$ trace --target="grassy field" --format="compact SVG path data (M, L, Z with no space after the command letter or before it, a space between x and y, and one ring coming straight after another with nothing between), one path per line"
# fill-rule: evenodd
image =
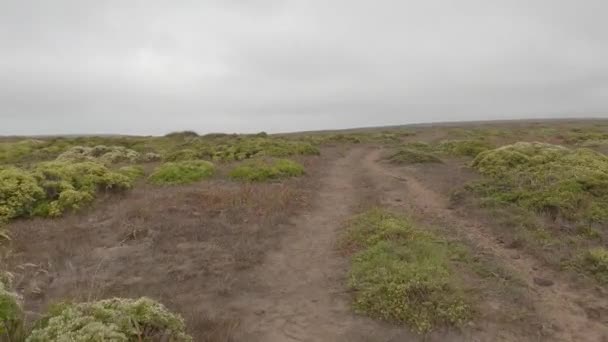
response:
M198 134L194 132L174 132L161 137L117 136L0 138L0 341L106 340L111 341L362 341L395 339L429 341L603 341L608 337L608 120L554 120L423 125L285 134Z

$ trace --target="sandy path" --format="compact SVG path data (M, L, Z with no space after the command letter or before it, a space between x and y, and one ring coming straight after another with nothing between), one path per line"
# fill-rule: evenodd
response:
M567 282L557 273L545 267L533 258L515 250L509 249L497 242L493 235L477 222L455 214L452 210L448 209L448 203L447 199L427 188L415 178L403 173L391 170L378 163L380 156L380 150L376 150L364 158L362 162L365 167L378 185L385 191L385 195L392 198L402 196L406 192L408 200L404 204L410 205L422 215L434 217L437 222L454 226L468 240L474 243L481 249L493 254L503 261L505 267L523 279L532 293L530 297L534 299L534 305L544 321L548 322L551 335L547 340L556 341L608 341L608 324L587 317L586 311L577 303L587 303L595 301L595 306L608 307L606 301L591 294L580 292L571 288ZM550 279L554 281L554 285L547 287L540 286L535 283L534 278ZM518 258L514 258L514 254L518 254Z
M242 310L249 310L242 321L240 329L245 335L242 340L270 342L308 341L322 342L327 341L411 341L419 339L399 329L353 314L350 304L350 296L345 291L345 273L348 268L347 260L338 254L335 247L338 232L344 223L352 214L362 193L368 190L358 184L362 172L361 161L369 153L369 149L357 148L349 151L346 156L335 161L323 177L321 190L311 211L295 218L279 248L269 253L265 262L252 272L257 276L251 285L252 290L239 297L236 304Z

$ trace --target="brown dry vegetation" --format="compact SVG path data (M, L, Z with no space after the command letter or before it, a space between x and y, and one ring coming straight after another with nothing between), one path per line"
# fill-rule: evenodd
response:
M318 157L311 157L303 160L310 173L308 177L278 183L246 184L217 180L173 187L159 187L142 184L130 192L119 197L110 195L97 201L91 210L52 220L44 219L21 220L11 223L12 242L10 254L6 261L17 276L14 283L17 290L25 296L25 309L35 316L51 303L64 300L79 301L112 297L134 297L147 296L158 300L185 317L189 331L197 341L217 341L226 339L215 336L230 335L236 321L231 313L223 311L229 297L249 286L250 269L261 262L265 254L276 247L283 233L282 228L293 214L305 208L315 189L322 162Z

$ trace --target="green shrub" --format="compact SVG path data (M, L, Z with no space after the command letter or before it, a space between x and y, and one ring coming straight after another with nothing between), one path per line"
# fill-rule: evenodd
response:
M304 174L304 168L296 162L285 159L261 159L242 163L234 168L230 173L229 177L236 180L249 181L264 181L299 176Z
M38 322L26 341L31 342L64 341L123 341L127 342L156 341L191 342L192 338L186 334L184 322L181 317L168 311L163 305L147 298L141 298L136 300L116 298L94 302L71 304L65 304L55 307L48 315Z
M199 160L189 161L169 162L161 165L155 170L149 178L150 182L159 185L171 185L193 183L213 175L215 171L214 165L210 162Z
M72 147L58 156L56 160L62 162L77 162L92 161L102 163L107 165L122 162L130 162L132 163L140 161L142 158L141 154L133 150L120 146L112 146L98 145L93 147L77 146Z
M514 203L524 208L573 221L583 220L583 223L604 222L608 221L608 156L586 149L570 149L560 146L542 143L533 143L521 142L480 153L473 163L473 167L492 179L481 182L471 188L485 197L489 197L497 201Z
M425 333L437 327L445 325L458 325L466 321L471 315L471 307L464 301L464 296L456 278L450 269L450 253L446 243L428 232L416 229L408 219L379 209L375 209L358 216L350 223L343 245L359 251L354 255L349 276L349 287L355 291L354 306L357 311L388 321L402 322L421 333Z
M190 160L196 160L200 159L199 153L191 149L182 149L184 150L179 150L171 153L166 156L165 156L164 160L167 162L185 161Z
M121 174L122 174L126 176L132 181L136 180L144 176L145 175L145 171L144 170L141 166L135 165L128 165L130 166L126 166L120 167L117 171Z
M4 221L29 213L34 207L36 202L45 196L43 190L37 183L36 179L25 170L14 168L8 168L6 169L0 169L0 224Z
M44 198L36 204L31 214L39 216L58 216L69 210L78 210L93 200L98 191L122 191L132 187L132 179L120 173L112 171L103 165L92 162L71 163L57 162L46 162L38 165L33 171L39 185L44 191Z
M272 138L248 137L238 137L236 138L230 138L226 141L222 141L211 143L202 141L196 150L198 151L201 158L207 158L219 161L232 161L243 160L258 157L287 157L297 155L317 155L321 152L311 144L299 141L293 141L284 139Z
M450 155L459 156L465 156L476 157L479 153L488 150L494 147L487 142L480 140L446 140L441 142L438 146L438 150L442 152Z
M442 163L441 159L430 153L425 152L412 149L402 148L391 154L388 158L389 161L396 164L406 164L429 163Z
M4 272L0 272L0 340L15 341L19 341L23 334L23 313L21 303L21 297L10 289L12 276L8 273Z
M19 141L15 142L0 142L0 164L10 164L20 162L27 159L33 155L38 149L42 148L45 144L43 141L31 139L28 139Z
M602 247L598 247L589 250L583 253L578 259L576 263L577 268L583 272L588 274L592 276L600 282L604 284L608 284L608 249Z

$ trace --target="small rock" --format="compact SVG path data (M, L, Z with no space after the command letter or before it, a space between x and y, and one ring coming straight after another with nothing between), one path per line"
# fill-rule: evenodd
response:
M512 255L512 259L520 259L521 258L519 254L514 254L516 255Z
M261 315L265 314L265 310L258 310L256 311L255 312L256 315Z
M551 280L542 278L534 277L533 280L535 284L541 286L545 287L554 285L554 282Z

